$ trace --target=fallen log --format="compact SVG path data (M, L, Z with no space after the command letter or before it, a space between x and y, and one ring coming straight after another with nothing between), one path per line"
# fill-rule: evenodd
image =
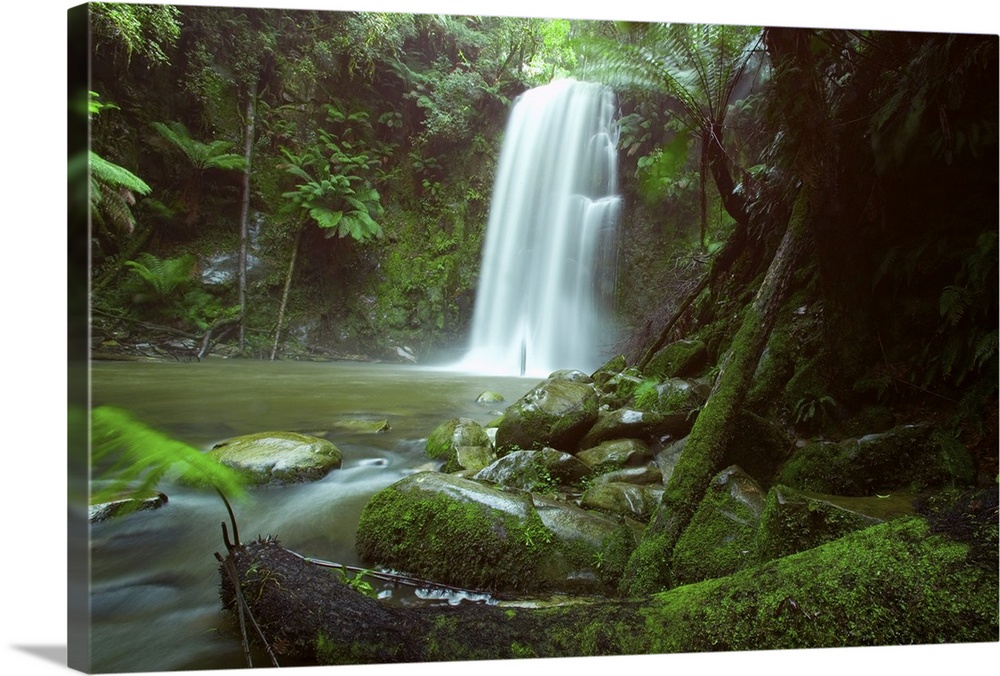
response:
M313 564L269 538L231 546L220 568L222 606L237 616L243 603L255 628L248 641L273 653L283 665L346 664L611 655L997 641L998 628L996 559L986 562L970 554L970 545L933 532L923 518L911 517L865 529L828 544L725 577L684 586L641 599L589 598L549 606L464 604L446 607L392 608L351 588L338 574ZM233 579L239 579L239 596Z

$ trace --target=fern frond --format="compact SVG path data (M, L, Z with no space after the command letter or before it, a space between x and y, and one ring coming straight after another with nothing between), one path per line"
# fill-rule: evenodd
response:
M177 440L139 421L130 412L115 407L101 406L91 410L91 458L94 467L102 468L98 477L104 485L91 496L92 503L106 502L115 499L125 492L138 493L151 492L168 473L176 470L189 483L216 487L226 495L233 498L242 497L245 493L244 483L236 471L219 463L188 444Z
M151 192L151 187L141 179L131 172L116 164L109 162L93 151L89 151L89 164L92 180L102 185L122 187L130 191L145 195Z

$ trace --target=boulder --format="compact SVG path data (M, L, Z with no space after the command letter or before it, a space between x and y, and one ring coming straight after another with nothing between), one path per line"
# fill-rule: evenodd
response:
M701 341L685 339L667 345L657 352L645 366L644 372L651 377L666 378L674 377L681 378L698 377L708 364L708 353L705 345Z
M598 473L605 473L625 467L635 467L645 465L650 458L649 449L643 441L636 439L614 439L602 443L594 447L577 453L576 457L588 466Z
M485 591L540 592L544 591L607 592L604 581L595 569L598 561L613 555L623 562L631 549L623 548L623 537L616 525L565 503L539 499L542 509L536 508L532 495L524 491L498 488L448 474L428 472L411 475L375 494L362 511L357 533L357 551L364 561L446 584Z
M948 485L971 485L975 477L974 463L968 450L953 438L929 425L905 425L880 433L838 442L820 441L809 444L798 450L781 469L778 482L802 490L848 496L861 496L887 493L899 489L912 492Z
M671 565L672 576L676 584L681 585L732 574L753 562L753 545L765 503L765 493L755 481L737 466L730 466L714 476L702 501L674 548Z
M465 468L458 459L458 449L464 447L463 458L471 458L473 454L470 448L475 447L483 449L476 457L488 457L492 452L492 443L484 428L477 421L467 418L453 418L439 425L429 436L425 446L427 454L430 458L444 463L444 471L450 472Z
M299 483L318 480L334 469L339 469L342 464L342 453L332 442L313 436L290 432L273 431L235 437L216 444L206 455L239 472L248 483L255 485Z
M591 375L592 380L597 387L601 387L616 375L621 373L626 369L627 365L626 359L624 355L617 355L611 359L598 369Z
M755 561L762 563L812 548L837 539L851 532L882 523L888 512L878 504L868 509L856 497L853 504L847 506L843 498L797 491L786 486L776 485L768 493L753 547ZM896 514L913 513L911 508L901 510ZM866 512L878 512L878 516ZM879 497L868 500L880 501Z
M476 480L489 482L533 492L551 492L563 487L574 487L593 474L592 469L583 462L572 455L548 448L537 451L516 451L496 460L473 476Z
M88 518L90 523L97 523L109 519L129 514L136 511L144 511L158 509L168 502L167 496L162 493L152 493L147 495L129 496L114 500L89 505Z
M668 414L662 414L628 408L624 408L602 414L580 441L580 448L591 448L607 440L624 438L639 439L651 443L666 438L678 439L687 435L694 423L695 415L687 412Z
M582 495L580 505L585 508L630 517L643 522L647 522L661 499L664 490L662 485L644 485L620 481L606 481L592 484Z
M575 450L579 441L598 418L598 398L594 387L588 383L559 376L544 380L507 409L498 426L496 441L499 455L518 450L532 450L544 447L549 447L568 452Z

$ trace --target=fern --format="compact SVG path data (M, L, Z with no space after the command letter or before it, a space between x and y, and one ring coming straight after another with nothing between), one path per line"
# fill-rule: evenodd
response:
M138 260L129 260L124 263L140 278L146 283L147 288L160 301L166 300L179 288L191 282L194 273L195 259L190 254L174 258L161 259L148 253L143 253Z
M242 170L246 167L245 158L241 155L227 152L233 146L229 141L217 140L206 143L201 142L193 138L185 126L179 122L154 122L150 125L166 140L183 153L188 159L193 167L201 171L212 169L229 170Z
M236 471L219 463L188 444L177 440L137 420L130 412L116 407L100 406L91 410L91 458L93 466L99 470L97 478L102 486L91 495L91 503L109 502L126 494L144 495L152 492L169 473L176 472L178 477L189 484L214 487L228 497L239 498L245 494L244 483Z
M90 198L91 212L97 223L101 225L111 224L121 231L132 232L135 227L135 219L130 208L135 205L135 193L146 195L151 192L150 186L137 176L119 165L109 162L93 151L89 151L88 161L90 180Z

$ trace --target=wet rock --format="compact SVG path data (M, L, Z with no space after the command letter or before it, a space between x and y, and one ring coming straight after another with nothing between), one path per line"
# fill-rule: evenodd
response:
M531 450L543 447L550 447L567 452L575 450L578 442L598 418L598 398L595 389L588 383L561 377L551 377L539 384L507 409L499 424L496 438L499 455L516 450Z
M967 449L947 434L938 431L929 425L907 425L894 428L886 432L838 442L822 441L809 444L800 449L782 468L778 479L780 483L803 490L839 495L858 496L888 493L899 488L913 492L946 485L971 485L974 480L974 464Z
M601 483L618 482L629 483L639 485L663 484L662 473L660 469L655 462L648 462L642 466L632 467L628 467L608 472L597 477L593 483Z
M168 502L167 496L161 492L147 496L131 496L120 499L90 505L88 509L88 518L90 523L95 523L135 512L158 509Z
M666 346L656 353L645 367L644 372L651 377L664 378L674 377L681 378L697 377L708 364L708 355L706 347L700 340L680 340Z
M342 464L342 452L330 441L307 435L290 432L276 431L235 437L217 444L209 451L208 455L241 473L247 481L254 485L295 483L318 480L334 469L340 468Z
M568 487L578 484L593 473L592 469L574 456L549 448L538 451L516 451L508 454L489 465L476 474L475 479L534 492L546 492L556 490L560 487Z
M672 443L661 451L655 454L655 461L662 474L662 480L665 485L669 482L675 467L686 445L688 436Z
M598 369L591 375L591 379L598 388L603 387L611 378L625 370L627 366L625 355L617 355L611 359Z
M476 398L477 403L487 405L502 402L505 400L504 396L494 391L485 391Z
M626 438L640 439L649 443L660 440L665 437L678 439L688 435L696 417L686 412L670 414L662 414L628 408L624 408L602 414L597 421L580 441L580 448L591 448L606 440Z
M480 446L459 446L455 451L455 463L462 469L475 473L486 467L496 460L492 447Z
M644 465L650 458L649 449L645 443L637 439L614 439L602 443L594 447L577 453L576 457L598 473L604 473L626 467L634 467Z
M633 483L618 481L606 481L591 485L583 494L581 498L581 507L631 517L643 522L648 521L659 502L664 490L662 485L640 485Z
M444 463L444 471L449 472L456 471L463 468L458 459L458 449L462 447L479 447L492 454L492 443L484 428L477 421L467 418L454 418L439 425L429 436L425 446L427 454L430 458ZM464 455L471 458L471 452L467 450Z

